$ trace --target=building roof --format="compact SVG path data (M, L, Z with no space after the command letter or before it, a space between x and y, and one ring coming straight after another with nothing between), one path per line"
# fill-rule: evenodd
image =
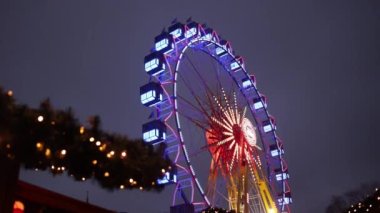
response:
M49 190L19 180L17 185L16 194L16 199L18 199L40 205L69 212L94 213L109 213L113 212L113 211L84 202Z

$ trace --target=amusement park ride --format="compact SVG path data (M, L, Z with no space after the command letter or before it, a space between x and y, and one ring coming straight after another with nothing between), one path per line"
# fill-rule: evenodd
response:
M184 203L193 207L196 212L211 206L215 206L239 212L270 213L290 212L289 205L292 201L288 180L289 176L287 165L284 159L283 143L276 133L275 119L268 114L265 96L258 92L254 76L248 74L242 57L236 56L229 42L223 39L212 29L188 19L186 24L174 21L170 27L155 38L155 44L150 54L144 58L145 71L150 76L149 83L140 88L141 103L153 110L152 120L143 125L143 139L148 143L154 144L165 143L165 156L172 160L173 166L164 171L165 177L157 181L158 184L175 184L172 206ZM208 172L197 172L206 167Z

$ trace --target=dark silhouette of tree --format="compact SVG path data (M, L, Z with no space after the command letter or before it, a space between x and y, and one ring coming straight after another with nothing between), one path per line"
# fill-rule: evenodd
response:
M373 194L375 188L380 186L380 183L376 182L372 182L374 183L366 183L361 185L357 188L353 190L351 190L339 196L336 195L332 196L330 203L327 207L326 209L326 213L341 213L346 212L347 209L352 205L356 205L356 204L361 202Z

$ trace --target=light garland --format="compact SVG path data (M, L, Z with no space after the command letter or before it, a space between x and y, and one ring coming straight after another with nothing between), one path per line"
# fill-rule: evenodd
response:
M47 169L54 175L65 173L79 181L85 181L89 179L94 179L103 187L111 190L120 189L161 190L163 185L155 184L156 180L163 177L162 168L167 168L171 165L170 160L162 157L162 153L156 151L141 140L131 140L124 136L104 132L100 128L100 119L96 116L91 118L89 127L81 126L74 117L71 110L54 110L49 101L42 102L39 109L33 109L23 105L14 104L13 91L2 92L0 87L0 110L6 117L0 120L0 136L1 140L0 147L0 154L11 160L17 160L27 169L38 171ZM111 175L117 173L118 175Z

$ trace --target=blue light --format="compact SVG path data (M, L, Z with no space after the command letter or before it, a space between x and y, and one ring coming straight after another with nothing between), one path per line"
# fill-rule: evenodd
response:
M272 131L273 129L271 124L269 124L263 127L265 133Z
M270 146L270 152L272 157L274 157L284 154L284 151L282 147L280 148L276 145L278 144L274 144Z
M157 129L153 129L147 132L143 133L143 137L144 141L149 142L153 141L154 140L158 139L159 135L159 130Z
M180 40L184 39L184 25L178 22L174 24L168 28L169 34L171 34L172 35L174 39L178 39Z
M161 142L166 139L166 125L159 120L154 120L156 121L152 121L143 125L143 139L145 142L154 144L160 142Z
M237 61L233 61L235 62L231 63L230 68L231 70L235 70L239 68L240 68L240 66L238 62Z
M245 89L249 88L253 86L252 82L250 78L246 78L242 80L242 87Z
M220 47L217 47L215 50L216 54L220 57L227 55L227 53L225 49Z
M286 205L292 203L292 200L290 192L288 192L283 195L285 196L282 196L282 197L278 199L279 204L282 205Z
M188 38L189 38L197 34L197 30L196 27L195 27L188 29L185 33L185 37Z
M281 170L277 172L275 176L276 176L276 180L279 181L285 180L289 178L289 175L286 171L282 172Z
M160 184L175 183L177 182L177 176L176 174L172 174L168 172L166 172L164 176L162 177L164 178L158 179L157 178L157 183Z
M162 102L163 98L163 91L160 84L159 83L151 82L141 87L140 88L140 95L141 103L146 106L150 107Z
M256 110L260 109L264 107L263 103L261 101L257 101L259 102L254 103L254 107Z
M266 133L270 132L274 130L275 130L275 126L272 121L272 119L265 121L261 124L263 124L263 131Z
M160 73L164 72L166 68L165 63L165 59L162 53L158 52L154 52L144 58L144 63L145 71L149 74L153 76L159 75Z
M168 47L169 43L169 41L166 37L165 39L163 39L155 43L155 47L156 51L159 51L167 47Z
M210 33L207 33L201 37L201 39L211 41L213 36L212 35L211 31Z
M182 36L182 29L178 28L178 29L173 30L175 31L170 32L170 33L174 38L178 38Z
M158 67L159 63L159 61L156 57L155 59L153 59L145 63L145 71L148 72Z
M155 49L157 52L161 52L166 54L174 50L174 44L173 37L172 35L165 32L164 32L159 35L155 37Z
M255 98L253 101L254 104L253 105L254 109L257 110L261 109L265 107L266 107L266 100L265 96L261 96L261 98Z
M156 96L156 92L154 91L149 91L147 92L142 94L141 97L141 103L144 104L148 103L149 102L154 100Z

